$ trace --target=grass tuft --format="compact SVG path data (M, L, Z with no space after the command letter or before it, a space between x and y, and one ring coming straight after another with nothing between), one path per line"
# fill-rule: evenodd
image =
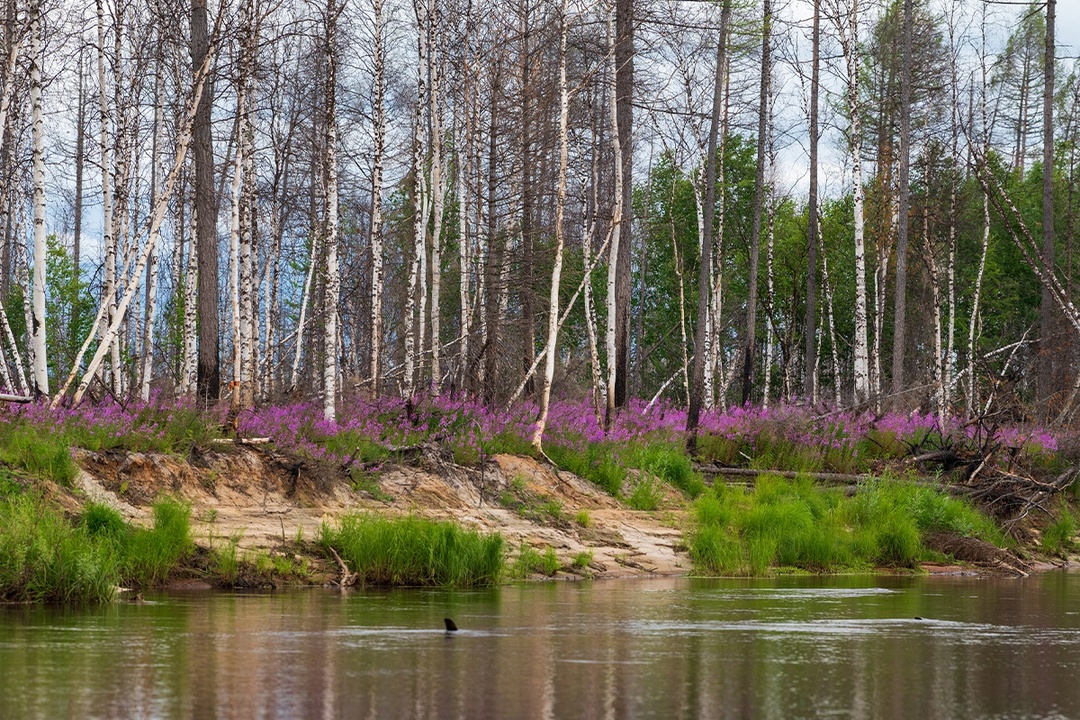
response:
M384 518L367 514L350 514L342 517L337 528L325 523L320 528L319 541L325 549L334 548L362 582L381 585L436 586L468 587L497 584L504 568L503 537L497 533L483 535L474 530L466 530L451 522L439 522L416 517Z
M695 525L687 536L691 558L696 572L719 575L763 575L785 566L820 572L864 568L877 565L908 568L932 554L922 545L922 533L945 531L980 538L1002 546L1006 540L994 523L967 504L934 489L903 482L878 482L863 484L853 498L847 498L840 490L815 487L808 479L788 480L762 475L752 491L723 485L703 494L694 504Z

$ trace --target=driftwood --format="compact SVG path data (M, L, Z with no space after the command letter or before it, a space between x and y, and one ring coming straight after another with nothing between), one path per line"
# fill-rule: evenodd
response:
M359 577L358 574L350 572L347 566L334 548L330 546L330 551L341 569L341 578L338 584L342 588L354 586L357 582Z

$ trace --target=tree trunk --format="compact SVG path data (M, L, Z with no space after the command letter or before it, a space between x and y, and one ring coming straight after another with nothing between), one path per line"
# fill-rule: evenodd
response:
M428 57L430 84L429 100L430 104L429 115L432 148L431 165L431 190L433 210L433 224L431 260L431 390L437 396L441 391L442 372L441 353L441 295L443 228L446 190L446 182L443 170L442 147L443 133L440 100L440 69L441 55L438 51L442 31L438 9L438 3L434 0L429 0L429 10L428 14L430 45Z
M336 89L337 67L337 21L342 8L335 0L328 0L326 24L326 83L325 92L326 114L326 199L325 222L326 282L325 299L324 338L325 363L323 370L323 419L329 422L336 422L336 409L338 362L338 309L341 280L338 259L338 180L336 154L337 147Z
M156 302L159 268L157 254L153 253L149 258L147 268L147 278L145 302L145 314L142 357L142 366L139 374L140 380L140 397L144 403L149 401L153 369L154 341L154 318L156 311ZM159 55L157 62L155 81L155 108L151 163L151 180L150 197L155 201L158 191L158 163L164 123L163 118L163 64Z
M612 135L612 146L615 159L611 240L606 291L607 317L606 337L607 387L607 397L605 417L605 430L610 431L614 421L615 410L618 404L616 385L618 374L618 305L617 294L619 258L621 254L621 237L625 215L623 208L625 183L623 157L621 146L622 136L619 126L620 118L618 100L617 36L615 30L615 11L608 15L609 57L609 110Z
M568 0L562 0L560 16L559 82L560 98L559 133L559 164L556 200L555 228L556 242L549 299L548 327L545 366L540 402L540 411L532 439L532 445L542 453L542 439L548 416L557 349L560 283L563 260L564 236L564 211L567 192L568 137L569 98L566 74L566 53L568 26L567 10Z
M756 338L757 289L762 217L765 197L766 140L771 71L770 56L771 0L764 0L763 20L762 60L759 99L758 135L754 202L751 234L747 310L747 335L743 365L742 386L742 405L750 403L754 376L754 361Z
M198 271L197 302L198 326L198 397L205 406L217 401L220 385L220 345L218 311L218 281L217 208L214 185L214 163L212 141L212 83L199 81L202 95L194 105L197 109L192 138L192 149L195 167L195 186L197 217ZM191 56L194 69L200 68L209 54L207 7L207 0L192 0L190 29L191 35Z
M850 124L849 133L849 149L852 168L854 204L854 246L856 291L855 296L854 381L854 400L858 406L870 401L870 389L867 316L867 298L864 229L864 195L861 166L861 127L858 79L859 73L858 42L858 0L851 0L846 18L837 18L839 35L846 61L847 77L846 98Z
M382 349L383 319L382 299L384 286L383 267L382 199L383 169L385 149L386 116L385 107L385 63L383 45L383 0L373 0L374 42L373 54L374 74L373 124L374 136L372 182L372 200L370 241L372 262L371 299L371 336L370 377L373 396L379 395L380 365Z
M897 233L896 264L896 279L894 301L894 324L892 368L892 391L895 403L901 403L901 394L905 390L904 373L906 338L907 251L908 245L910 202L911 108L912 23L912 10L913 0L903 0L903 46L901 62L901 115Z
M42 92L42 65L44 58L42 11L40 0L34 0L29 8L30 20L30 95L32 111L33 198L34 254L33 283L33 320L31 329L33 353L33 390L35 397L49 396L49 384L46 348L45 299L46 251L45 152Z
M711 275L717 163L717 139L723 102L723 92L726 69L726 53L727 31L731 13L731 0L724 0L717 49L713 88L714 92L707 147L703 222L704 236L701 243L701 256L699 264L698 311L695 328L693 373L691 382L687 416L688 450L692 456L696 451L697 434L705 389L705 364L708 360L705 351L705 338L712 295Z
M818 195L819 94L820 88L820 0L813 0L812 61L809 117L809 180L806 306L804 330L805 356L804 391L807 399L812 403L816 403L818 395L817 380L817 357L818 347L815 341L817 329L817 261Z
M1043 181L1042 204L1042 250L1044 267L1051 271L1054 265L1055 247L1054 222L1053 171L1054 165L1053 108L1055 73L1055 30L1056 0L1046 0L1046 34L1044 68L1043 109ZM1037 380L1039 405L1045 422L1053 416L1050 404L1057 387L1055 355L1053 347L1057 316L1054 299L1049 288L1045 284L1042 289L1040 308L1040 338L1038 376Z
M620 166L621 181L615 191L622 194L619 204L621 241L617 249L613 243L612 249L616 262L615 303L616 324L614 395L616 407L624 407L627 401L627 384L629 365L631 290L631 244L633 209L632 139L633 133L634 45L634 0L615 0L615 100L617 119L618 146L615 150L616 161Z

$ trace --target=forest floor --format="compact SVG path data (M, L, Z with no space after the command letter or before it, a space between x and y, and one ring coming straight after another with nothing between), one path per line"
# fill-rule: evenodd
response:
M496 454L478 467L458 466L429 448L410 448L398 462L383 463L359 475L261 446L221 444L209 449L195 449L187 459L161 453L137 453L118 450L78 451L77 493L60 493L68 511L74 513L83 501L107 503L138 524L150 524L151 504L165 493L191 505L191 529L196 544L210 550L237 540L241 554L263 552L301 556L310 561L316 578L330 578L337 568L327 566L315 542L321 524L351 512L371 512L389 516L410 515L455 522L486 532L500 532L514 556L523 544L542 552L554 549L564 577L611 577L685 574L691 569L683 538L689 505L676 490L669 490L660 511L633 511L598 487L566 471L558 471L529 457Z

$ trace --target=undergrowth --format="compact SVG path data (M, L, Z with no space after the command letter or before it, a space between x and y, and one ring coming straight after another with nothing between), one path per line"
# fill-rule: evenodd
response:
M146 588L160 584L176 570L193 548L190 536L188 507L172 499L162 499L153 506L153 524L149 529L130 525L115 509L91 502L76 522L69 521L59 509L37 494L19 493L0 500L0 600L18 602L94 603L113 600L119 586Z
M720 485L702 495L694 505L694 526L688 534L688 545L695 572L717 575L762 575L784 568L798 568L815 572L865 569L877 566L910 567L931 555L921 542L924 532L949 532L985 540L1001 546L1006 540L995 524L964 502L929 487L902 482L882 481L862 484L851 499L840 490L818 488L807 478L788 480L762 474L753 490Z
M369 514L350 514L342 517L336 527L325 522L321 527L318 540L328 554L331 547L338 552L351 571L357 573L362 582L375 585L436 586L468 587L497 584L504 570L503 537L497 533L483 535L477 531L464 529L453 522L429 520L417 517L385 518Z

